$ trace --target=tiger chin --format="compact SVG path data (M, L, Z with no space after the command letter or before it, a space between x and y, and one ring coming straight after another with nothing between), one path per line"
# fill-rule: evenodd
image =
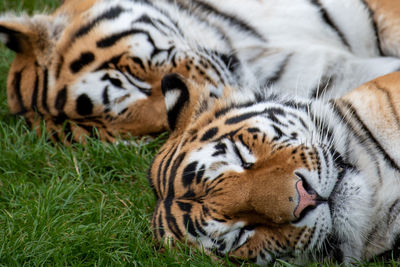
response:
M166 76L162 82L162 89L165 96L171 135L154 160L149 173L149 180L158 201L151 221L156 239L167 242L174 240L184 241L212 253L252 261L263 266L279 259L301 264L329 259L335 262L349 264L370 259L393 248L399 237L400 227L400 137L399 132L400 92L397 88L400 83L400 73L393 73L365 84L337 100L294 100L274 95L258 95L254 97L239 95L231 100L205 98L189 81L176 74Z

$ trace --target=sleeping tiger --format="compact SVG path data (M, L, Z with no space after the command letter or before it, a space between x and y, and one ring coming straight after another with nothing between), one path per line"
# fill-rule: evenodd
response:
M166 110L160 84L162 77L170 73L178 73L201 86L207 84L211 96L221 96L224 87L243 88L252 92L261 87L310 98L328 98L340 96L349 90L371 79L400 69L399 3L389 0L278 0L223 0L66 0L53 14L24 15L6 14L0 17L0 41L17 53L10 70L7 83L9 108L12 113L24 116L29 124L39 131L42 119L46 122L46 129L53 139L65 142L84 141L84 136L95 136L111 142L129 135L140 135L157 133L168 129Z
M400 125L400 71L374 80L356 89L336 100L311 100L260 93L253 97L227 89L231 99L214 99L208 97L206 88L200 88L178 74L166 75L162 82L171 132L170 137L155 158L149 173L149 179L158 200L152 219L155 237L166 242L181 240L210 252L235 258L251 260L261 265L272 263L278 258L300 264L328 259L348 264L362 260L367 260L396 246L395 255L399 256L400 234Z

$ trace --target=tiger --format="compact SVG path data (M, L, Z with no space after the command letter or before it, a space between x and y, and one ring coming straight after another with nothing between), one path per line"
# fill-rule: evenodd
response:
M311 99L260 92L252 95L227 87L229 98L210 98L207 94L207 86L202 88L179 74L168 74L162 81L162 91L165 97L171 135L155 157L150 169L148 177L157 199L156 205L151 222L155 238L171 246L180 241L199 248L205 252L238 260L247 260L260 265L268 265L280 260L302 265L323 261L348 264L356 264L376 256L390 255L392 247L396 256L400 257L400 137L400 71L380 77L365 84L336 99Z
M200 89L206 84L211 97L222 97L225 86L247 91L249 95L261 88L313 99L319 98L323 99L339 97L367 81L400 69L399 22L399 3L389 0L250 0L246 1L238 0L65 0L54 12L31 15L7 13L0 16L0 41L17 54L11 65L7 81L7 94L9 110L13 114L24 117L30 126L38 132L46 131L52 140L66 143L85 142L86 137L96 137L111 143L131 136L154 135L168 130L167 112L161 88L161 80L166 74L177 73L198 84Z

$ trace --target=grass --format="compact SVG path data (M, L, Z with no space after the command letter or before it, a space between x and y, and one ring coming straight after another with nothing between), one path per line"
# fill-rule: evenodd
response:
M146 173L153 156L166 138L161 137L147 145L132 147L120 145L105 144L91 139L85 147L78 144L68 147L51 145L47 136L37 136L27 128L23 120L9 115L6 98L6 75L14 54L0 45L0 211L0 266L126 266L235 266L227 260L216 262L206 255L183 244L172 250L161 248L152 238L149 220L156 201L147 182ZM0 13L9 10L24 10L31 13L37 10L52 9L59 4L53 0L34 0L28 1L2 0L0 4ZM383 263L372 263L372 266L383 266Z

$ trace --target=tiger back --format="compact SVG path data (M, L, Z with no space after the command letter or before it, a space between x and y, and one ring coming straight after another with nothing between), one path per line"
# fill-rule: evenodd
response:
M186 1L155 0L151 1L67 0L52 14L41 14L32 16L7 14L0 17L0 40L17 53L10 70L7 84L9 109L14 114L23 115L34 128L40 131L40 121L46 121L46 130L54 140L84 142L84 136L96 136L110 142L132 135L154 134L168 129L166 110L161 89L161 79L168 73L179 73L202 86L208 83L211 96L221 96L224 87L243 88L252 94L260 89L312 98L328 98L341 96L351 89L368 80L400 68L398 42L396 38L398 30L397 4L371 0L310 1L302 0L295 3L291 1L214 1L194 0L190 4Z

